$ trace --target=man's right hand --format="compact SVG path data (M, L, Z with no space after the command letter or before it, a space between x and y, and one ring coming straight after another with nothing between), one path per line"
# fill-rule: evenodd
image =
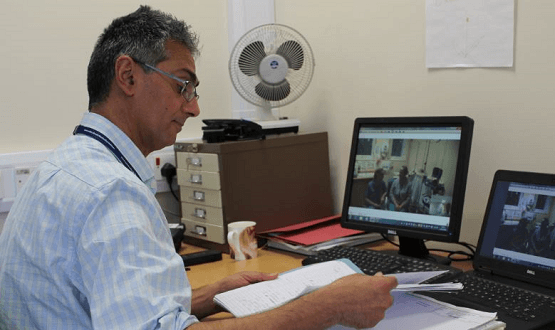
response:
M326 294L335 301L335 305L340 311L340 324L357 328L366 328L373 327L385 317L385 311L394 303L390 291L397 286L397 281L395 277L386 277L382 275L370 276L359 274L355 274L340 279L328 286L320 290L327 291Z

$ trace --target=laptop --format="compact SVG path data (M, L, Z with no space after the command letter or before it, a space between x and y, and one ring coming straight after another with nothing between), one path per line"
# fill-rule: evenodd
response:
M504 284L512 288L519 288L535 293L539 293L544 301L544 311L540 313L525 311L505 311L496 306L496 302L485 297L467 298L456 292L445 292L423 293L436 299L456 305L485 311L498 313L498 319L506 323L507 330L546 329L555 329L555 174L549 174L500 170L495 173L473 264L473 270L456 275L452 280L465 282L465 278L475 279L477 278ZM539 306L538 302L525 303L530 308ZM511 298L516 301L525 301L521 298ZM477 291L484 291L481 284ZM470 285L464 290L471 289Z

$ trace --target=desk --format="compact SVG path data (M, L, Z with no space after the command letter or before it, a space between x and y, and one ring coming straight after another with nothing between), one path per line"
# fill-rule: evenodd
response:
M211 284L228 276L241 271L255 271L271 273L279 273L300 267L304 256L296 254L263 248L258 250L258 257L254 259L239 261L232 260L229 254L222 254L222 260L198 265L190 266L187 274L190 283L193 289L201 287L205 285ZM200 251L204 249L194 246L185 244L180 253L191 253Z
M187 274L191 285L193 289L213 283L225 277L241 271L257 271L271 273L279 273L293 269L302 266L302 261L305 257L301 255L270 249L261 248L258 252L258 258L241 261L236 261L230 258L229 254L223 254L221 261L191 266ZM377 250L391 250L395 248L392 244L383 241L373 243L363 246L365 247ZM453 262L452 266L466 271L472 269L472 261L464 261L462 262ZM180 253L191 253L200 251L204 249L194 246L185 244Z

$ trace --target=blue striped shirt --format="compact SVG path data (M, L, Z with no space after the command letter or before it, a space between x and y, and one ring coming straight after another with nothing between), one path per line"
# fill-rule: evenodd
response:
M121 130L102 116L86 112L81 124L100 131L112 141L132 165L141 179L121 164L105 146L90 137L82 135L71 136L49 155L48 159L37 167L13 204L0 237L0 328L13 329L183 329L198 320L191 314L191 290L181 258L176 254L166 219L154 195L153 172L142 153Z

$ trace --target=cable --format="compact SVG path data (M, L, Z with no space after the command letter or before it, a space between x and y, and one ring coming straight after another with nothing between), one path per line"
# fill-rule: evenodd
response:
M172 215L177 217L181 217L181 214L177 213L174 212L166 208L162 208L162 210L164 213Z
M173 189L173 179L176 175L176 170L175 166L170 163L165 163L161 169L161 175L166 178L166 180L169 186L169 188L173 196L179 201L179 198L176 193Z
M176 193L173 189L171 182L170 184L169 182L170 190L172 194L175 198L178 202L179 200L179 198Z
M397 247L399 247L399 244L393 241L387 237L388 236L382 233L381 234L382 238L391 244Z
M464 242L453 242L453 244L457 244L461 245L471 251L469 252L463 251L457 250L459 251L454 251L442 249L428 249L428 251L441 252L448 253L447 258L453 261L466 261L473 260L476 252L476 248L474 245ZM381 235L383 239L396 246L399 247L399 244L395 242L390 239L386 235L382 233ZM456 255L461 255L466 257L460 258L455 258Z

